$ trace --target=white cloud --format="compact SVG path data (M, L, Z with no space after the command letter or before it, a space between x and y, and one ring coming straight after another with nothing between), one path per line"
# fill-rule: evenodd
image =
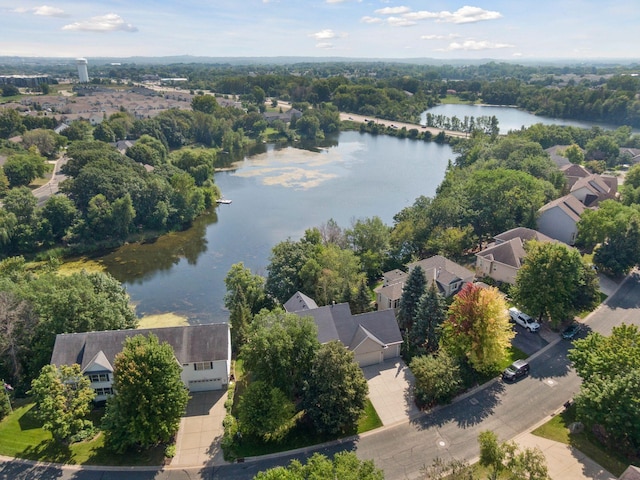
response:
M470 51L486 50L493 49L511 48L515 47L514 45L502 43L496 43L485 41L467 40L461 43L457 42L451 43L448 48L444 49L447 51L463 50Z
M422 20L434 18L440 18L440 13L425 11L418 11L416 12L409 12L402 15L405 18L413 20Z
M464 6L452 13L447 11L443 11L438 14L439 21L458 24L480 22L478 21L494 20L502 17L502 14L496 11L491 11L485 10L479 7Z
M381 23L382 21L382 19L375 17L367 16L365 16L361 18L361 22L364 23L372 24Z
M117 31L136 32L138 29L131 24L126 23L118 14L110 13L105 15L92 17L86 20L69 24L62 27L63 30L74 31L108 32Z
M405 18L399 17L394 17L392 16L387 19L388 24L394 27L401 27L412 26L416 24L416 22Z
M326 49L330 49L334 48L333 44L329 42L321 42L316 44L316 48Z
M33 10L34 15L48 16L61 17L67 16L62 9L45 5L41 5L43 6L35 7Z
M34 7L32 8L18 7L10 11L22 14L27 13L31 13L35 15L44 16L64 17L69 16L62 9L45 5Z
M438 35L432 34L430 35L422 35L420 38L423 40L447 40L456 38L460 37L460 35L454 34L442 35Z
M336 33L332 31L334 30L329 29L325 29L309 35L310 36L318 40L330 39L335 38L337 37Z
M387 7L380 9L375 10L374 13L382 15L392 15L403 14L411 11L412 10L408 7L404 6L400 6L396 7Z

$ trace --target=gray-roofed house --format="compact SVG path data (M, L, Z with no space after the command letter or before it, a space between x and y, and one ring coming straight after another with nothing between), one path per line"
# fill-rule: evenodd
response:
M472 271L440 255L436 255L429 258L408 264L409 273L418 265L424 270L428 288L435 281L439 291L444 297L448 297L458 292L464 284L473 282L475 275Z
M92 387L96 392L95 402L103 401L114 392L112 388L115 356L122 351L125 339L139 334L146 335L152 333L158 337L159 341L169 343L174 351L177 361L182 367L181 378L186 387L192 392L225 389L229 381L231 357L230 332L228 324L208 324L201 325L129 330L102 331L68 334L57 334L51 360L52 365L64 365L79 364L83 373L89 377Z
M517 227L495 236L495 241L491 243L484 249L476 254L476 272L479 277L489 277L499 282L514 284L517 273L521 266L526 253L524 246L527 241L534 240L542 242L551 242L555 240L535 230L523 227Z
M404 284L408 276L407 272L397 269L396 269L383 273L383 284L380 286L375 288L377 308L379 310L393 309L398 308L401 297Z
M617 178L612 176L605 176L593 174L587 176L578 178L571 184L570 193L588 207L597 205L601 201L615 198L617 193Z
M570 194L545 204L538 210L537 227L538 231L552 238L563 242L569 245L574 245L577 234L577 225L583 212L588 208L574 196Z
M296 311L287 309L289 313L294 313L301 317L312 317L318 329L318 341L323 344L337 339L348 349L353 352L357 363L362 367L380 363L385 360L399 357L402 338L393 310L376 311L352 316L348 302L309 309L305 308ZM290 300L284 304L294 307L298 302ZM293 297L301 295L298 291Z
M571 145L555 145L544 150L549 154L551 160L555 163L558 168L560 168L571 163L564 153L565 151Z

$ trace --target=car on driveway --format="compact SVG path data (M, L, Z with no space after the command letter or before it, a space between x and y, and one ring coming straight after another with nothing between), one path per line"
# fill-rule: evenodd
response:
M502 374L503 381L514 382L523 377L528 375L530 371L530 367L527 361L523 360L517 360L510 365L510 366L506 368Z
M573 322L563 330L562 334L561 334L563 339L568 340L572 340L579 334L582 329L582 325L577 322Z
M539 323L534 320L528 315L515 307L511 307L509 310L509 314L512 320L516 323L527 329L530 332L537 332L540 327Z

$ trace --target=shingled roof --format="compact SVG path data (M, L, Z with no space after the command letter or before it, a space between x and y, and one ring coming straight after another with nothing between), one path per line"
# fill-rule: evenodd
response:
M206 325L185 326L161 328L103 331L67 334L57 334L51 360L52 365L70 365L76 363L83 369L97 361L108 369L114 362L115 357L123 348L125 339L138 335L143 335L147 336L152 333L157 336L160 342L166 342L171 345L179 363L184 364L203 361L210 361L223 360L229 358L229 324L210 324Z

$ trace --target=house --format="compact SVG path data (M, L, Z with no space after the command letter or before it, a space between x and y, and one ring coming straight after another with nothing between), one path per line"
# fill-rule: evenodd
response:
M572 184L570 188L570 193L587 207L594 206L603 200L614 199L617 193L617 178L612 176L607 176L592 174L587 176L577 178Z
M125 339L138 335L155 334L161 343L168 342L174 350L176 360L182 367L181 378L185 386L192 392L225 389L229 381L231 357L230 330L228 323L131 330L102 331L68 334L57 334L51 360L52 365L70 365L76 363L80 365L82 373L88 376L96 393L95 402L103 401L113 393L113 383L114 363L116 355L122 351Z
M549 154L550 159L555 163L558 168L562 168L563 166L571 164L569 160L564 154L565 150L571 146L569 145L556 145L544 150Z
M380 363L388 359L398 358L400 354L400 348L403 340L393 310L376 311L357 315L352 315L348 302L313 308L307 307L315 305L314 301L302 293L298 292L284 304L288 313L294 313L302 318L311 317L318 328L318 341L323 344L335 340L340 341L346 348L354 353L355 361L362 367ZM303 300L310 299L312 304Z
M429 258L408 264L409 274L417 266L421 267L425 273L428 289L434 281L439 291L444 297L448 297L458 292L464 284L473 282L475 274L464 267L440 255L436 255Z
M514 284L516 277L518 271L522 265L526 252L524 247L527 241L532 240L543 242L550 242L555 240L535 230L523 227L518 227L502 233L494 237L495 241L491 243L484 249L476 254L476 274L480 277L489 277L499 282Z
M263 112L263 118L269 123L270 123L276 120L279 120L285 123L291 122L293 118L297 119L302 116L302 112L294 108L292 108L287 111L282 113L276 112Z
M395 270L383 273L383 284L375 289L377 308L379 310L393 309L398 308L402 294L403 287L405 282L408 277L407 273L398 269L393 269Z
M588 208L574 196L570 194L543 205L538 211L537 227L538 231L552 238L563 242L569 245L574 245L577 234L577 225L583 212Z
M640 480L640 468L636 466L630 464L627 468L618 479L619 480Z
M439 291L443 296L448 297L458 292L465 283L472 282L474 278L474 273L452 261L440 255L436 255L407 265L409 272L419 264L424 271L428 287L434 280ZM383 285L375 289L377 305L378 310L394 309L399 307L404 285L409 274L397 269L383 273Z

